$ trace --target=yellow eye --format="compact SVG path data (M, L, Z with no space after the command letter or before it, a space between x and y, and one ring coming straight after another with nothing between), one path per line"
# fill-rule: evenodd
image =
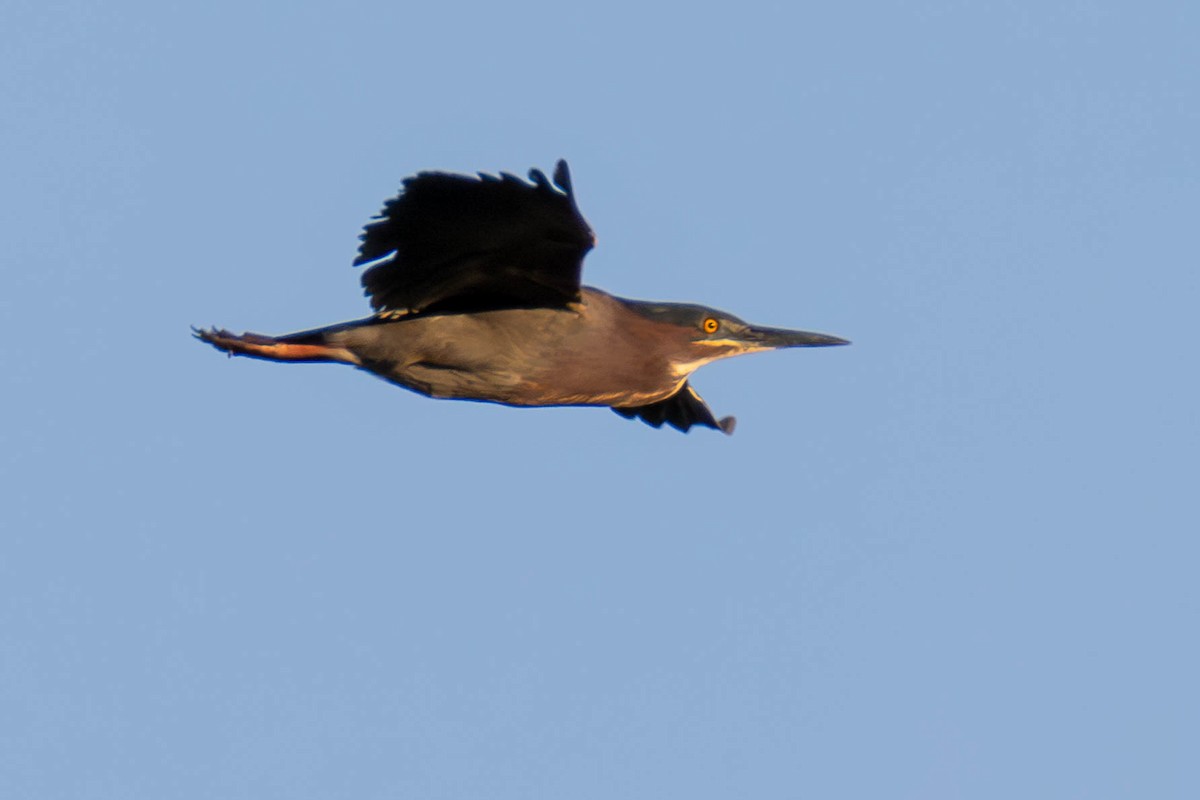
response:
M719 323L717 319L709 317L703 321L702 328L705 333L711 334L716 332L719 327Z

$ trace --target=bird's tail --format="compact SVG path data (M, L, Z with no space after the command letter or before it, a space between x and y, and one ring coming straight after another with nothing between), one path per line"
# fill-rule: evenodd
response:
M203 329L193 328L193 334L197 338L232 356L239 355L274 361L297 362L327 362L358 363L358 359L347 348L329 343L326 329L322 329L275 337L252 333L235 334L219 328Z

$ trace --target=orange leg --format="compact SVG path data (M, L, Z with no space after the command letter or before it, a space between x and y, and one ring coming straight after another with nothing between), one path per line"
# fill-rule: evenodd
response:
M276 361L359 363L357 357L345 348L321 344L288 342L286 337L277 338L251 333L237 335L223 329L193 329L195 336L230 355L240 355Z

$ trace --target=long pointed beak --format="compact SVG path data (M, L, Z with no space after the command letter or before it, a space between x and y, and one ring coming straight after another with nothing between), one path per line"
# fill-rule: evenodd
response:
M802 347L817 347L847 345L852 343L845 339L820 333L774 328L750 326L739 338L749 345L754 347L775 349L779 348Z

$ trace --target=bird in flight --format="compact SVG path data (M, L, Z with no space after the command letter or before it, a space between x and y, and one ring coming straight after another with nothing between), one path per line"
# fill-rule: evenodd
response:
M734 316L702 305L629 300L581 284L582 262L596 238L578 208L567 163L560 159L550 181L541 170L531 169L528 182L509 174L472 176L425 171L403 181L403 188L364 229L354 266L366 266L361 279L375 314L367 318L286 335L235 334L223 329L193 329L196 337L229 354L285 362L337 362L351 365L428 397L485 401L517 406L605 406L628 418L638 418L657 428L666 423L683 432L698 425L733 433L734 417L717 419L688 381L692 372L711 361L747 353L781 348L844 345L847 340L823 334L751 325Z

